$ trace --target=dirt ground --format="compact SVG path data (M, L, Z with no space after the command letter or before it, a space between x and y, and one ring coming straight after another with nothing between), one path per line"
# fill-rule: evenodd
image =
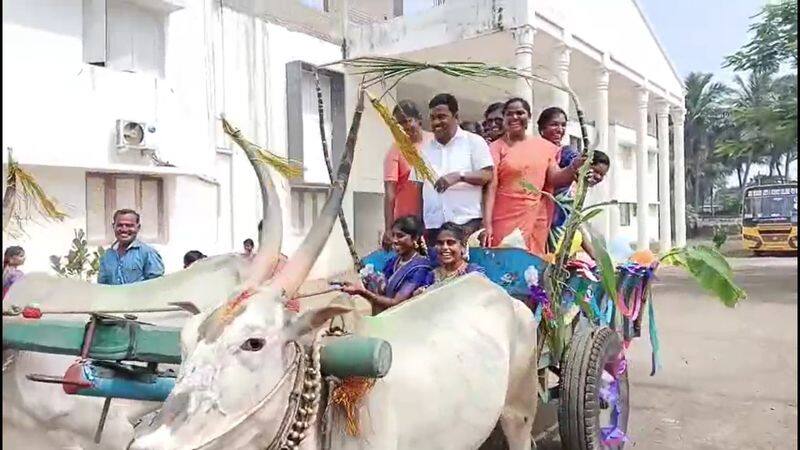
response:
M631 389L631 413L628 448L640 448L650 450L675 449L798 449L797 386L797 338L798 334L797 261L794 257L730 258L738 284L748 292L748 299L735 309L728 309L707 295L683 274L673 269L660 269L654 297L661 347L662 370L650 377L650 345L643 330L643 338L633 343L629 353ZM538 449L560 449L556 431L538 442Z

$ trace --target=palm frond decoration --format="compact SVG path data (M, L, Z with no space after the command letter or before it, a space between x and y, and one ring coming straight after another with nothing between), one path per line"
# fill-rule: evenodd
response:
M255 155L255 161L265 165L274 169L283 176L290 179L301 176L303 172L303 167L299 162L279 156L260 147L246 139L242 134L240 129L232 125L226 118L222 117L223 131L235 141L248 155L251 153Z
M62 221L68 215L60 210L55 200L48 196L44 190L38 183L33 175L24 169L13 159L12 150L8 148L8 173L6 183L6 191L3 198L3 226L5 230L13 218L20 224L23 220L19 207L24 205L26 210L35 210L47 220L56 221Z
M433 184L439 179L434 170L428 165L413 143L410 138L390 112L388 108L377 98L365 91L372 105L390 130L402 156L421 178Z
M535 74L531 71L472 61L420 62L388 57L360 57L334 62L325 66L341 64L350 68L350 74L364 76L363 87L368 88L378 84L385 84L389 87L384 90L389 91L401 80L411 75L427 70L432 70L451 77L475 80L494 78L513 80L522 78L530 82L537 82L567 92L579 111L581 108L576 95L570 88L557 81Z

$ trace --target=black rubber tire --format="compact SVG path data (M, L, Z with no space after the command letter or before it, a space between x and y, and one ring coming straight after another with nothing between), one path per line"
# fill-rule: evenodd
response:
M622 349L622 343L617 333L606 326L580 331L575 334L562 361L562 371L560 379L558 417L562 448L570 450L592 450L606 448L602 445L600 435L600 418L601 408L599 393L602 372L606 363L616 357ZM627 432L629 409L629 391L627 371L619 379L620 387L619 398L620 414L618 426L622 431ZM623 444L614 448L621 449Z

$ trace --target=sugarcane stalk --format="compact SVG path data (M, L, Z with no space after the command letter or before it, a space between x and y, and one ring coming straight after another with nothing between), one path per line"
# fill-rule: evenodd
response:
M323 155L330 181L334 180L333 170L324 124L324 102L320 83L318 70L314 69L315 85L317 95L319 126ZM356 251L353 239L352 239L343 209L340 208L338 212L339 219L342 229L344 238L348 247L356 271L360 271L362 267L361 261Z
M560 300L569 274L565 269L569 256L572 241L582 222L582 211L588 188L587 176L594 154L594 149L589 146L588 133L586 129L584 113L577 97L572 90L564 86L576 108L576 113L580 126L583 144L583 154L587 159L579 169L576 193L573 205L573 212L569 217L566 224L561 246L557 249L554 264L549 265L545 270L544 277L545 289L555 308L560 308ZM567 344L562 317L559 311L554 311L557 321L550 334L550 349L559 360Z

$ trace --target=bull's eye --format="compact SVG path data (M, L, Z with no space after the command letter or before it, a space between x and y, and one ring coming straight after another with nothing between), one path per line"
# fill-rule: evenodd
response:
M264 347L265 343L265 339L261 338L250 338L243 342L240 348L245 351L250 351L255 352L259 351Z

